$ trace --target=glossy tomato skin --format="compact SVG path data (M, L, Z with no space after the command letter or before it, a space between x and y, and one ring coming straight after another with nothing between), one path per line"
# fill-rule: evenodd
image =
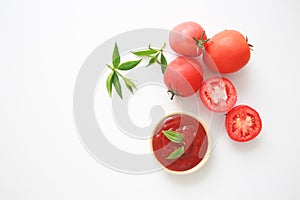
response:
M217 112L227 112L232 109L232 107L236 104L237 100L237 92L235 87L231 81L223 77L212 77L203 82L202 84L199 91L200 98L206 108L212 111Z
M239 142L246 142L251 140L258 136L258 135L261 131L262 127L262 122L260 116L258 112L252 108L246 105L241 105L234 107L231 111L227 113L225 123L226 129L229 136L232 140Z
M234 30L226 30L217 34L210 39L205 45L205 52L203 55L203 60L206 65L210 68L221 73L232 73L237 71L243 68L248 62L250 58L250 47L248 43L246 38L239 32Z
M178 96L185 97L190 96L197 92L199 89L203 80L203 74L202 67L198 61L192 58L188 57L184 57L180 56L182 57L178 57L169 64L164 74L164 82L168 89L170 91L176 95Z
M192 38L196 38L198 40L203 39L201 40L205 40L208 38L207 37L203 28L198 24L194 22L184 22L174 27L170 33L169 38L169 43L172 49L177 53L184 56L196 57L202 54L202 48L197 46L197 42ZM201 37L203 33L203 38L201 38Z

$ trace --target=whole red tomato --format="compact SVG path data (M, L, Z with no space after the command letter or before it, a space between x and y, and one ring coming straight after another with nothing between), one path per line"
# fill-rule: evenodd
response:
M240 32L233 30L226 30L219 33L214 36L204 45L206 52L204 53L203 60L208 67L221 73L230 73L235 72L239 70L245 66L248 62L250 58L250 49L253 45L249 45L247 39Z
M169 42L172 49L177 53L186 56L196 57L202 54L202 48L207 39L207 37L203 28L198 24L194 22L184 22L174 27L169 36Z
M203 75L202 67L198 61L192 58L188 57L183 57L181 56L172 61L168 66L164 74L164 80L165 84L168 88L169 92L173 93L171 99L173 99L174 95L179 96L185 97L190 96L197 92L199 89L203 80Z

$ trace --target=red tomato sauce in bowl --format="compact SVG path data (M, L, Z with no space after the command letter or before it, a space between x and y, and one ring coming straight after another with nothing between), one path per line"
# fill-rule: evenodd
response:
M188 115L184 114L174 114L169 116L168 116L161 121L156 128L151 142L153 152L155 157L160 164L165 167L166 171L177 172L191 172L201 167L207 160L209 156L209 137L204 127L201 122L194 118ZM176 131L184 136L183 142L179 143L173 142L166 137L163 132L169 130ZM181 147L184 144L184 153L178 158L172 159L168 159L168 156L177 149Z

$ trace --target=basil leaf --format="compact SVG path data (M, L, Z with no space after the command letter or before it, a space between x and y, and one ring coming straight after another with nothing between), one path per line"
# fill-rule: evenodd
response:
M147 67L155 63L156 61L157 63L158 54L156 55L150 59L146 67Z
M169 130L165 131L162 131L165 136L171 141L177 143L179 143L183 141L184 140L184 136L180 133L175 131Z
M118 75L115 73L114 72L112 79L112 80L114 87L116 90L121 99L122 99L122 93L121 86Z
M135 67L140 63L142 59L134 61L129 61L121 64L121 65L117 67L117 69L122 70L129 70Z
M149 61L146 67L147 67L155 63L156 61L155 57L152 57Z
M110 97L112 96L112 87L113 79L112 78L115 73L113 72L111 72L107 78L106 83L107 91Z
M164 73L167 67L167 61L164 55L162 54L164 53L161 53L161 58L160 60L161 70L164 75Z
M152 49L148 49L150 50L144 50L135 52L131 52L134 54L138 56L150 56L158 52L156 51L158 50Z
M118 47L116 42L114 48L114 49L112 57L112 61L113 65L115 68L119 66L120 62L120 57Z
M134 92L133 93L133 88L130 86L126 84L126 86L131 93L133 94Z
M184 153L184 146L182 146L178 148L171 153L167 158L168 159L175 159L181 157Z
M123 81L124 79L125 84L132 94L133 94L133 89L137 89L135 85L131 80L124 78Z

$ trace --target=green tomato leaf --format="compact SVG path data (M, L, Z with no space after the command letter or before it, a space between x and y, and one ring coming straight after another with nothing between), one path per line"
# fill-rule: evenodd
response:
M160 60L161 70L164 75L164 73L167 67L167 61L164 55L162 54L164 53L161 53L161 58Z
M183 141L184 140L184 136L180 133L175 131L169 130L165 131L162 131L165 136L171 141L177 143L179 143Z
M120 62L120 57L118 47L116 42L114 48L114 49L112 57L112 61L113 65L115 68L119 66Z
M114 72L112 79L112 80L114 87L116 90L121 99L122 99L122 93L121 86L118 75L115 73Z
M184 146L180 146L180 147L173 151L167 158L168 159L175 159L181 157L184 153Z
M152 49L148 49L150 50L144 50L135 52L131 52L134 54L138 56L150 56L158 52L156 51L158 50Z
M110 97L112 96L112 87L113 81L112 77L114 76L114 72L111 72L107 78L106 83L107 91Z
M131 61L125 62L121 64L121 65L117 67L117 69L122 70L129 70L135 67L140 63L142 59L134 61Z
M124 80L125 84L132 94L133 94L133 89L137 90L135 89L137 89L134 83L130 80L126 78L122 79Z

